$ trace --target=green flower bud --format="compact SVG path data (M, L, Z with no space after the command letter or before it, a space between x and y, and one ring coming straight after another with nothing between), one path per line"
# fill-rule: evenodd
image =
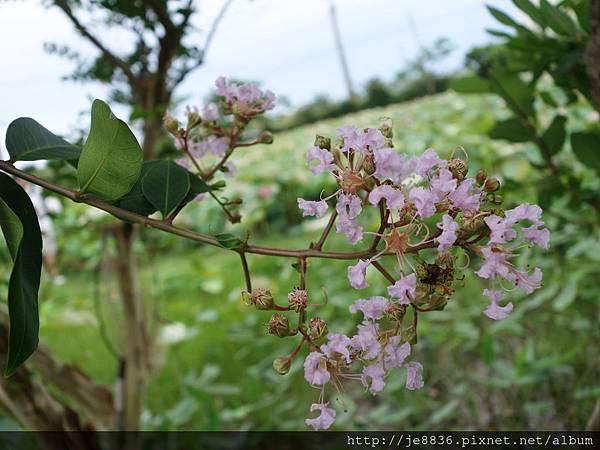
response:
M495 194L493 198L493 203L499 205L503 203L503 199L502 195L498 194Z
M485 182L483 186L483 190L490 193L493 192L497 191L500 187L500 183L498 179L494 178L490 178L485 181Z
M195 111L190 111L188 114L187 130L190 130L199 125L202 121L200 115Z
M385 138L392 139L393 137L393 122L391 118L387 117L386 117L382 119L381 124L379 128L379 130L383 135Z
M477 173L475 178L478 185L480 186L484 184L486 179L487 179L487 174L485 170L481 169L477 172Z
M269 321L268 328L268 333L275 336L281 337L285 337L290 335L290 327L288 318L278 313L274 313L271 317Z
M272 144L274 139L272 133L268 131L263 131L261 134L259 139L261 143L266 144Z
M277 357L273 362L273 368L277 373L281 375L285 375L289 372L291 365L291 361L289 357Z
M429 309L436 310L443 310L447 304L448 300L446 296L438 295L432 295L430 300L429 303Z
M329 137L325 137L321 135L316 135L314 143L314 147L315 146L319 148L327 150L331 150L331 140Z
M168 114L164 116L163 121L164 125L168 132L175 136L179 136L179 128L180 126L179 121L172 116Z
M258 288L252 292L252 302L258 310L271 310L274 305L274 301L273 297L271 293L268 289L262 288Z
M244 304L248 306L253 305L252 294L246 291L242 291L241 295L241 299Z
M327 334L328 329L327 324L323 319L316 317L309 320L309 334L311 338L316 340L323 336Z

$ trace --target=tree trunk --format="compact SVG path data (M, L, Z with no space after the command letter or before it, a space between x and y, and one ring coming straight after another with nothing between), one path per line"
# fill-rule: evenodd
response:
M122 388L120 405L122 408L119 419L118 428L127 431L139 431L141 427L141 414L143 410L144 392L147 381L148 365L149 338L143 301L138 294L136 286L136 271L137 265L133 245L135 233L134 225L125 222L114 229L117 248L117 257L116 266L123 307L125 332L124 353L124 359L121 363Z
M91 421L85 420L74 410L52 395L44 382L34 375L30 369L28 363L20 367L8 378L0 377L0 404L27 429L40 432L49 431L61 431L61 433L43 433L35 434L43 448L50 450L67 450L84 448L94 450L100 448L98 437L95 433L88 433L96 430L95 426ZM0 319L0 359L5 360L7 356L9 331L8 322ZM7 318L6 313L2 311L1 318Z
M585 54L585 63L590 84L591 92L595 107L600 113L600 0L591 0L590 5L590 16L592 27L592 33L586 47Z

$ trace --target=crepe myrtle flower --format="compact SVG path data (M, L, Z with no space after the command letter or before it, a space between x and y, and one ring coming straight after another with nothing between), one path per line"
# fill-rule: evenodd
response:
M217 94L225 105L225 112L249 118L274 108L275 95L270 91L261 91L255 83L247 83L227 82L226 77L220 76L215 82Z
M329 403L313 403L310 408L311 413L316 411L320 412L319 416L314 418L310 418L305 420L305 424L312 427L316 431L329 429L334 422L336 415L336 411L333 409L328 407Z
M358 381L371 395L382 395L389 371L400 370L406 374L406 390L420 389L424 384L422 364L411 357L411 340L416 332L418 314L443 309L455 291L455 283L472 261L467 255L467 265L459 270L455 265L459 251L477 253L483 261L473 271L490 285L482 293L490 301L482 313L493 320L502 320L512 312L513 302L504 299L506 291L514 287L528 294L541 286L542 272L539 267L525 268L517 267L514 262L520 248L531 245L548 248L550 235L542 219L540 206L524 203L511 209L503 208L499 181L480 171L474 178L468 177L468 161L451 156L445 160L432 148L419 155L410 155L393 148L391 123L378 129L344 126L338 129L336 141L319 135L307 155L308 169L314 174L329 173L337 184L337 188L315 200L299 198L298 205L304 216L322 218L328 211L330 202L333 210L318 244L310 247L309 251L320 251L331 230L345 234L349 243L356 244L367 237L374 236L371 245L342 258L355 259L347 266L346 275L351 286L358 290L369 288L366 275L371 264L391 282L383 294L356 299L348 306L349 312L360 316L354 332L345 334L327 331L331 324L315 327L316 318L310 314L313 303L289 302L285 307L275 303L268 308L296 312L300 319L297 329L281 327L277 334L302 335L300 345L284 361L291 361L303 345L308 345L310 352L304 361L304 378L320 392L318 400L311 407L311 412L320 412L319 416L306 418L306 424L316 429L328 429L335 420L335 409L325 400L325 393L333 388L339 395L346 381ZM238 92L222 83L220 109L234 101ZM398 276L386 265L375 262L394 254L398 264ZM407 312L411 310L412 324L408 327L404 322ZM256 96L255 90L250 89L239 95ZM304 294L306 281L303 273L300 282Z

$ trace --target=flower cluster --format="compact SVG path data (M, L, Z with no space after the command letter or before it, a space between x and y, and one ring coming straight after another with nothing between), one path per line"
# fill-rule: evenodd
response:
M275 96L271 91L262 92L256 84L229 82L223 77L216 79L216 102L205 103L201 110L197 107L187 108L187 124L183 128L178 120L168 115L164 118L165 126L175 138L184 155L176 162L186 169L195 171L205 181L211 180L215 174L221 172L226 177L233 177L238 170L229 158L236 148L272 142L272 134L264 132L257 136L245 132L250 121L274 107ZM227 207L240 202L236 201L219 202L230 220L234 222L239 221L239 214L228 211ZM203 200L207 194L198 194L197 200Z
M298 199L298 205L304 216L323 217L329 209L330 202L335 202L333 214L337 232L345 235L350 244L356 245L368 235L373 235L372 252L346 269L350 285L357 290L367 288L366 271L374 265L391 283L387 289L388 296L357 300L350 308L351 312L362 311L364 320L353 337L329 333L327 342L305 359L305 376L311 385L322 386L331 381L337 387L340 378L353 378L347 371L354 362L364 363L359 379L373 395L384 388L384 376L389 369L405 367L407 371L407 388L412 389L422 387L421 364L414 362L403 364L411 349L408 339L400 332L406 308L412 307L415 320L418 313L442 309L453 295L456 276L456 259L470 252L480 255L484 260L475 274L491 283L482 293L490 299L490 305L483 313L494 320L504 319L512 310L513 304L500 305L506 288L500 285L501 281L511 283L527 294L540 287L542 272L537 266L532 273L514 266L510 261L524 244L533 244L548 249L549 231L543 227L541 207L525 203L508 210L503 210L499 181L480 171L475 178L467 178L468 165L466 160L454 157L443 159L431 148L419 156L410 156L393 149L391 123L387 120L379 129L345 126L338 129L338 137L334 144L328 139L318 136L313 147L308 151L307 162L313 174L328 172L337 180L338 189L329 196L316 200ZM311 411L321 411L319 418L307 420L307 424L317 429L329 428L335 417L335 413L320 396L320 402L312 405ZM378 230L366 231L359 219L367 208L372 208L381 216ZM378 260L388 255L394 255L398 262L398 276L391 274ZM384 317L397 324L394 328L382 332L377 321ZM436 254L423 255L428 248L437 248ZM409 331L416 334L416 321Z

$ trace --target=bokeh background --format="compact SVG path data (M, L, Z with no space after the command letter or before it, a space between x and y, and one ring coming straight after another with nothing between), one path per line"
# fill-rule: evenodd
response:
M300 219L295 198L316 197L331 181L311 174L304 161L316 133L333 136L340 125L377 126L382 117L393 118L396 148L414 154L431 147L447 157L460 145L468 152L471 176L482 166L502 181L505 206L523 202L542 203L552 238L549 252L527 248L520 263L544 269L544 287L528 297L513 291L514 313L499 323L482 315L488 301L481 296L482 283L468 271L447 308L422 316L415 356L424 366L425 389L407 392L401 373L390 377L383 395L370 397L359 384L350 387L336 404L338 429L459 429L498 430L583 429L600 394L599 321L600 216L590 205L600 186L597 169L576 157L567 138L555 154L561 173L547 172L534 139L497 134L497 123L513 115L507 101L491 89L460 89L452 82L478 69L467 56L475 47L504 46L507 38L485 29L506 29L480 0L437 1L360 0L335 2L335 12L352 84L345 82L332 29L331 1L235 0L224 16L205 61L178 89L169 111L180 115L186 105L198 105L211 94L214 79L220 75L256 82L278 94L278 105L259 126L274 131L274 143L236 154L237 177L228 180L227 193L243 197L241 225L229 225L207 200L187 207L178 223L202 231L250 232L254 243L300 247L317 238L324 222ZM317 394L305 383L300 358L287 376L279 376L270 368L274 358L289 352L294 344L266 334L267 313L248 308L240 301L243 279L237 255L198 245L151 229L142 229L135 248L140 265L138 284L145 301L156 342L151 355L153 369L142 417L145 430L304 430L303 421ZM40 300L41 339L63 360L77 365L98 383L113 385L123 332L113 248L102 235L116 220L105 214L46 195L56 247L56 266L43 273ZM34 1L0 2L0 54L4 63L0 75L0 136L13 118L30 115L54 132L76 141L86 134L91 99L111 97L111 84L69 80L75 61L57 55L65 42L85 58L92 58L95 50L75 32L60 10ZM598 114L583 90L567 89L550 74L543 75L532 98L538 125L543 131L558 113L567 118L566 132L598 129ZM329 304L318 313L336 330L349 331L357 324L346 308L358 295L346 282L346 262L311 261L310 286L327 286ZM290 261L249 255L255 285L268 287L282 297L298 282ZM201 42L224 2L200 1L191 38ZM536 22L509 0L487 1L532 30ZM117 31L108 28L99 35L117 52L133 44ZM5 291L10 268L8 251L0 251L1 290ZM360 296L385 292L385 282L369 271L370 289ZM37 166L36 170L69 181L67 169ZM1 429L17 429L20 425L7 413L0 418ZM573 22L578 24L577 1L565 3ZM541 188L549 177L564 183L550 192ZM114 103L116 114L128 118L132 108ZM172 142L165 136L159 145L162 152L172 151ZM344 247L336 235L328 245ZM548 30L548 36L559 41L561 34ZM584 46L582 38L567 44Z

